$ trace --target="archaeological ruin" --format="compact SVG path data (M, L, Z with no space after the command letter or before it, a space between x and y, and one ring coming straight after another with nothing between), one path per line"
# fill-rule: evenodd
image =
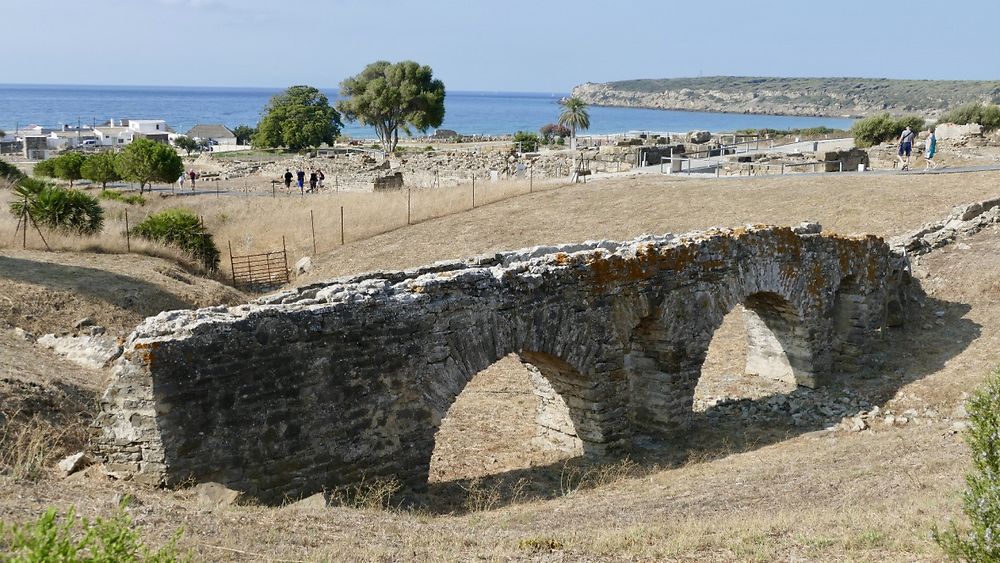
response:
M805 223L795 227L756 226L528 249L396 272L376 272L280 292L247 305L162 313L143 322L129 338L101 404L97 448L112 473L151 484L172 485L188 481L217 481L266 502L278 502L367 478L391 475L416 492L425 487L437 429L453 401L474 375L512 352L529 365L538 400L538 435L556 447L577 446L594 459L627 451L635 435L681 432L691 416L694 392L712 335L730 309L743 304L748 336L747 372L811 387L837 384L867 369L868 346L898 311L908 278L904 259L878 237L844 237L821 232L820 225Z

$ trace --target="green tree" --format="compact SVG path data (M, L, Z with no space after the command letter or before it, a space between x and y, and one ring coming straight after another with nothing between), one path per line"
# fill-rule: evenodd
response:
M145 186L152 182L173 183L184 170L183 162L175 150L168 145L141 138L135 140L130 144L118 155L115 168L123 179L140 183L140 196Z
M54 158L54 170L56 177L70 182L70 187L73 187L73 182L82 178L81 169L86 157L80 153L76 152L70 152Z
M200 147L200 143L192 138L185 136L179 136L174 139L173 144L178 148L185 151L187 155L189 155Z
M118 181L122 179L116 168L117 157L115 153L109 151L107 152L100 152L86 158L81 168L81 173L83 177L94 182L101 182L102 188L106 188L108 182Z
M393 64L383 60L368 65L359 75L344 80L340 85L340 93L345 99L337 103L337 107L347 119L374 127L383 149L387 153L394 151L398 143L398 136L400 128L409 135L415 130L425 134L429 128L441 126L445 113L445 87L442 81L434 79L431 67L410 61Z
M519 131L514 134L513 141L519 147L521 152L532 152L537 150L540 143L539 136L535 133L523 131Z
M964 494L963 509L971 524L971 530L960 531L954 523L945 532L936 528L932 531L934 539L952 559L974 562L1000 562L1000 370L996 370L988 379L984 387L972 396L968 403L969 425L966 437L971 453L973 470L966 476L967 489Z
M342 125L339 113L330 105L326 96L317 89L309 86L300 85L290 87L281 94L272 97L264 109L264 114L253 137L253 145L259 147L284 147L294 151L317 146L323 143L332 143L339 134Z
M898 138L902 131L908 126L915 132L922 130L924 125L924 119L918 116L904 116L896 118L887 113L883 113L865 118L855 122L849 130L855 139L855 143L858 147L865 148Z
M15 190L16 198L9 206L10 212L20 218L26 213L37 225L58 231L87 235L96 234L102 230L104 218L103 211L97 198L75 189L68 189L49 185L37 180L24 180Z
M587 130L590 126L590 119L586 103L581 99L577 97L571 97L560 102L563 108L558 120L559 124L569 127L571 131L571 149L576 149L576 138L577 130Z
M35 175L39 176L69 180L72 187L74 181L82 178L81 171L81 167L86 157L79 153L73 152L68 153L42 161L35 165L34 171Z
M253 137L256 133L257 129L246 125L238 125L233 131L237 140L237 144L242 145L250 144Z

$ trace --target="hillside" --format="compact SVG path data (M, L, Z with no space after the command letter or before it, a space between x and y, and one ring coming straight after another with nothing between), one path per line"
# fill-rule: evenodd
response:
M882 337L885 365L875 378L850 381L821 393L802 392L819 406L859 400L909 419L895 424L885 416L871 417L865 430L848 432L834 415L818 427L796 427L784 415L743 416L738 409L698 418L688 437L666 445L637 447L633 458L585 475L572 461L539 458L530 441L535 404L523 368L504 360L479 374L453 404L436 440L435 478L426 507L378 510L366 505L323 508L271 507L250 502L216 509L201 504L192 488L158 489L108 478L99 465L64 479L51 469L36 479L18 479L0 470L0 522L31 521L47 508L76 506L86 517L110 516L124 494L134 499L127 510L148 543L161 546L179 529L185 530L179 545L198 561L323 560L384 561L637 561L936 561L944 558L928 536L932 526L960 516L962 476L968 467L968 451L956 426L964 421L963 399L1000 360L1000 229L991 228L919 258L913 273L928 294L903 327L887 329ZM896 234L946 216L953 205L996 196L1000 172L938 175L831 175L689 180L653 176L607 179L519 197L352 242L314 257L316 270L296 284L379 268L400 268L501 249L600 238L623 239L643 234L758 222L788 224L812 218L834 232ZM149 257L4 250L0 267L0 294L10 296L8 322L38 330L59 330L84 313L116 330L160 309L239 299L239 294ZM85 444L88 422L109 372L81 370L0 329L0 410L37 414L53 425L57 449L47 453L47 464ZM703 398L733 397L763 408L786 394L742 373L747 346L738 313L716 332L699 384Z
M855 78L720 77L711 77L631 80L603 83L588 83L576 86L571 93L592 105L700 111L809 116L866 116L885 111L895 114L914 113L934 117L949 108L969 102L1000 101L1000 81L950 81Z

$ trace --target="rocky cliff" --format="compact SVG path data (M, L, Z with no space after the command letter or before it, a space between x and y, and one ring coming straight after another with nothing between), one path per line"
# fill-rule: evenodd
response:
M931 117L953 107L969 102L1000 101L1000 81L946 81L843 78L701 77L697 78L649 79L602 83L587 83L575 87L571 93L591 105L699 111L811 116L836 116L855 117L887 112L895 114L914 113Z

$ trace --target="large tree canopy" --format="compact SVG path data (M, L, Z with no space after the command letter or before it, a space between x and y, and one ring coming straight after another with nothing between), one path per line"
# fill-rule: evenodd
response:
M445 87L442 81L433 78L432 69L412 61L405 61L393 64L383 60L368 65L359 75L344 80L340 86L340 93L345 99L337 103L337 107L346 118L374 127L385 151L392 152L398 143L399 128L410 135L412 129L424 133L431 127L439 127L443 121L445 113Z
M264 109L263 116L253 137L253 145L257 147L283 147L294 150L318 146L323 143L332 143L339 134L342 125L339 113L330 105L326 96L316 88L300 85L290 87L281 94L272 97Z
M184 170L183 162L181 158L173 148L165 144L155 142L148 139L141 138L135 140L124 149L118 156L115 163L115 168L123 179L140 183L140 195L145 185L151 182L173 183Z
M94 182L100 182L105 189L108 182L117 181L122 179L116 168L117 156L114 152L107 151L97 153L87 157L81 167L81 175L85 178Z

